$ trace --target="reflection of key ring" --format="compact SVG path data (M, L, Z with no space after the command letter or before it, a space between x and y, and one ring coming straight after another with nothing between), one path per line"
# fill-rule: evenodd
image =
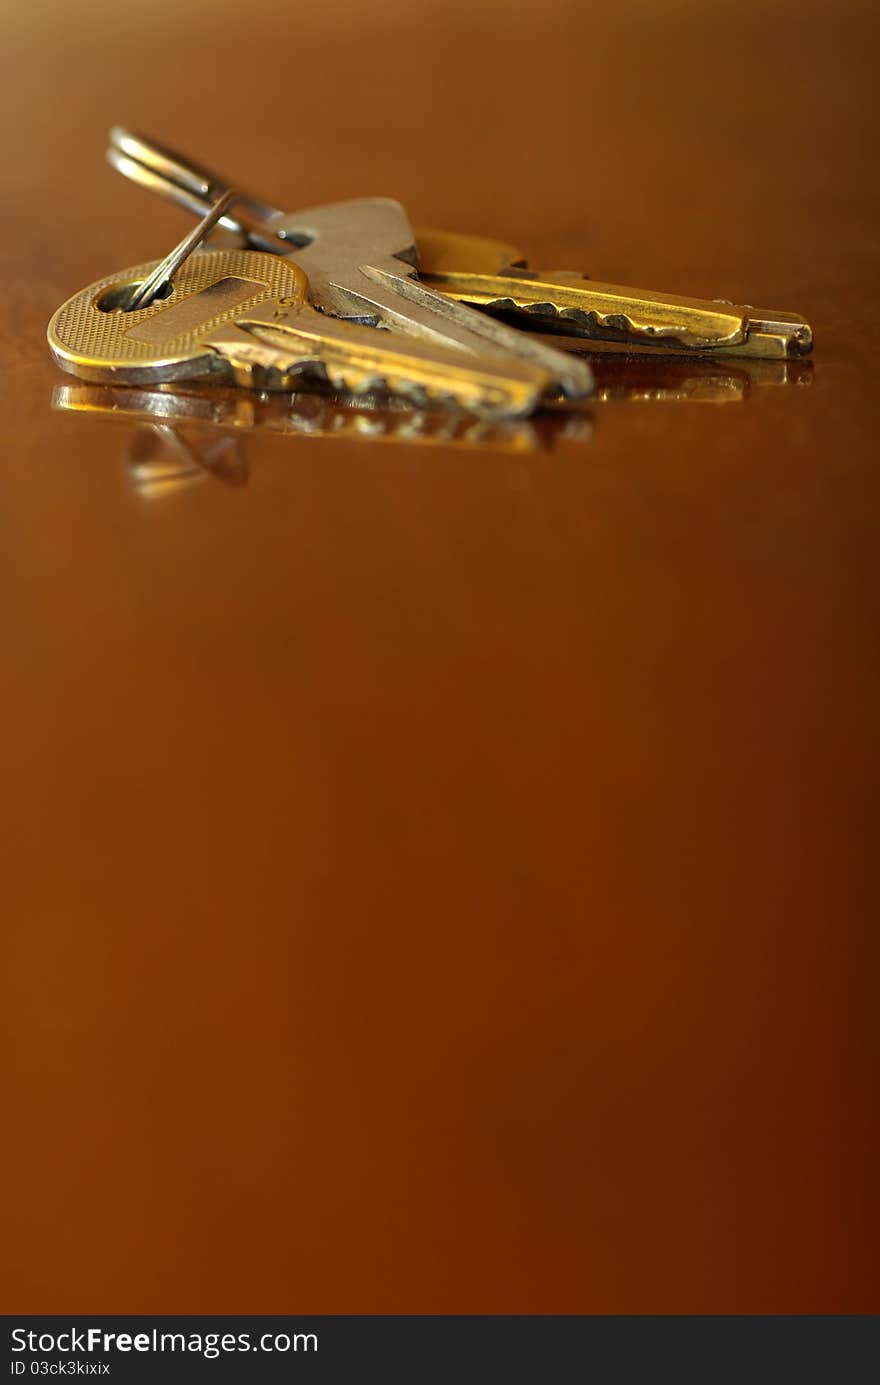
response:
M207 479L209 475L229 485L240 486L247 482L249 469L239 437L225 433L194 436L168 424L157 422L143 425L136 430L131 439L128 456L132 477L138 492L150 499ZM166 457L156 456L156 441L167 453Z

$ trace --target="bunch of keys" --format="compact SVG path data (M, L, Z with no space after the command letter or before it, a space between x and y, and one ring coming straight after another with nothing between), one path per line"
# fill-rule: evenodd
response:
M537 329L585 339L667 347L685 353L782 358L807 354L813 345L810 327L800 316L598 283L579 275L530 271L518 251L502 242L436 231L413 232L403 206L388 198L363 198L284 214L155 143L118 128L112 131L108 158L119 171L200 215L200 223L165 259L116 273L87 287L56 311L47 331L53 355L63 368L89 381L142 385L199 378L266 390L300 390L314 384L357 394L386 393L420 405L443 404L491 419L525 417L544 405L584 401L594 388L588 363L532 334ZM202 243L218 224L241 242L234 249L200 249Z

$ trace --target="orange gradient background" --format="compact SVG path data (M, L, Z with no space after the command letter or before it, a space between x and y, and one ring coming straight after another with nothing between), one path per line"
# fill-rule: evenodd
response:
M3 1144L0 1303L13 1312L831 1312L878 1310L876 797L878 674L875 7L819 0L425 5L36 4L4 13L2 306L3 418L0 598ZM107 128L117 121L155 133L290 208L375 192L404 200L415 223L482 232L522 245L537 265L582 267L601 278L802 311L815 325L815 369L786 387L726 368L740 396L721 406L666 397L595 402L589 441L538 425L544 445L524 452L286 436L265 429L246 434L247 484L200 483L149 496L131 481L139 423L56 411L44 325L59 302L110 270L163 254L189 224L184 214L125 183L102 162Z

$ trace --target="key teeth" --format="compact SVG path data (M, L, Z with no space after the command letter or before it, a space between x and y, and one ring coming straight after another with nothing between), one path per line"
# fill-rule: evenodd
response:
M378 370L374 366L361 368L332 359L328 362L313 354L305 359L294 350L279 351L273 346L267 354L254 343L247 343L248 349L236 342L236 350L226 357L240 378L247 370L253 383L255 369L276 382L271 388L294 389L311 383L356 397L379 393L402 399L417 408L438 406L490 420L524 417L533 412L539 402L539 387L522 391L522 397L500 384L482 388L461 382L456 389L443 383L431 384L407 379L404 375Z
M581 308L563 307L551 301L527 302L507 296L481 305L491 312L525 314L527 316L570 323L587 331L613 331L648 340L659 340L681 337L681 328L676 326L661 327L650 324L637 324L626 314L618 312L601 313L597 310L586 310Z

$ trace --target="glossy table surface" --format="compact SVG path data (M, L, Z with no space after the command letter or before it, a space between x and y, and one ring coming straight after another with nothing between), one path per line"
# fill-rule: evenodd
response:
M878 1308L877 922L878 466L875 16L870 4L648 3L293 5L256 16L230 4L64 7L37 1L5 15L2 289L2 841L4 1090L2 1300L7 1311L860 1311ZM117 120L179 145L287 207L381 192L402 199L416 224L456 227L519 243L537 265L583 268L601 278L802 311L816 330L812 366L597 357L602 392L584 418L484 431L304 399L269 402L193 391L170 406L129 394L82 390L50 362L43 332L54 307L97 276L165 252L190 224L182 213L124 182L102 162L107 128Z

